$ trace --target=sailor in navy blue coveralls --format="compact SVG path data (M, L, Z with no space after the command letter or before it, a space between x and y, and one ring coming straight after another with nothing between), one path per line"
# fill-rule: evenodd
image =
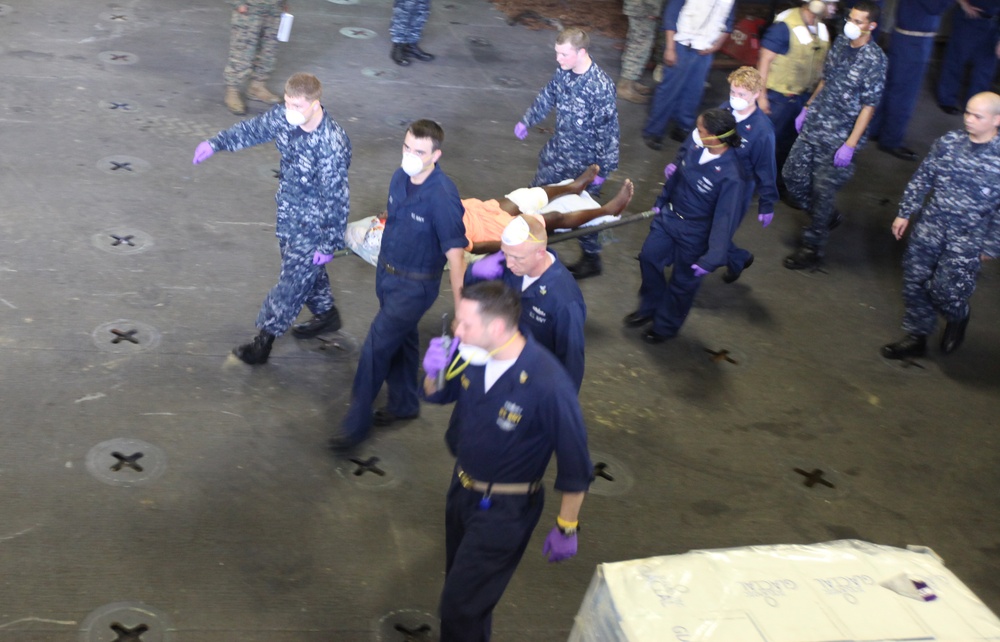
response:
M731 97L738 94L749 102L748 106L740 110L733 108L732 99L721 107L732 112L737 123L737 130L742 140L742 145L734 150L741 161L747 182L741 210L741 222L749 207L755 191L759 192L758 205L758 219L766 227L773 217L778 195L774 129L770 118L761 110L757 108L756 99L761 90L753 92L737 84L738 73L747 70L749 74L748 80L761 77L753 68L745 67L730 75ZM753 261L753 254L731 242L727 260L727 271L723 278L728 284L738 279L744 268Z
M388 405L377 413L375 419L381 425L419 415L419 392L418 371L419 351L418 322L438 297L444 265L449 264L453 290L460 291L464 270L464 247L468 244L463 221L463 209L456 186L436 165L441 149L431 150L431 137L418 137L408 130L403 149L426 153L421 172L412 178L400 167L391 178L387 207L387 217L376 274L376 291L380 306L363 345L353 385L351 405L342 422L341 434L330 441L333 450L347 450L368 438L373 419L372 405L383 383L388 383ZM427 121L417 121L411 128Z
M536 217L521 217L531 223L531 238L519 244L511 246L502 243L505 260L501 280L521 295L521 313L519 327L522 333L530 334L565 366L578 391L582 384L585 362L584 326L587 312L583 295L573 276L546 245L547 238L545 227ZM466 275L466 284L478 281L470 269Z
M966 96L970 97L991 89L998 62L998 39L1000 35L1000 0L968 0L967 7L957 6L952 10L950 36L943 61L936 93L939 106L950 114L962 113L962 83L966 75L967 67L972 66Z
M678 156L677 169L665 185L654 207L659 209L651 224L650 231L639 255L642 277L639 309L625 317L625 325L638 327L652 321L652 328L642 336L647 343L659 343L675 336L689 313L702 280L693 268L700 268L702 276L726 264L730 244L743 212L745 182L740 161L730 148L718 146L719 140L710 139L714 149L702 148L690 137L681 147ZM669 283L664 276L665 267L673 265ZM705 117L704 113L697 122L700 130Z
M895 20L888 51L888 65L886 82L881 105L876 112L870 127L870 134L873 139L877 139L879 148L904 160L917 160L917 154L903 145L908 124L915 110L921 91L925 71L933 50L934 42L943 13L955 0L897 0ZM958 74L955 79L960 82L962 74Z
M443 403L456 402L446 435L447 447L457 459L446 502L446 576L440 604L441 642L473 642L489 640L493 612L526 549L543 509L543 492L540 481L553 453L559 465L554 487L564 493L558 520L571 519L576 528L578 510L592 477L593 467L588 453L586 435L576 389L562 365L530 335L521 335L514 326L517 316L509 320L496 319L494 343L484 344L465 322L471 310L479 321L489 317L478 314L480 303L463 298L457 313L456 336L463 342L494 349L495 356L485 365L470 365L438 390L430 375L424 382L428 402ZM493 280L465 288L498 288L508 291L513 309L517 307L516 294ZM554 528L548 539L564 537ZM566 559L571 554L549 560Z

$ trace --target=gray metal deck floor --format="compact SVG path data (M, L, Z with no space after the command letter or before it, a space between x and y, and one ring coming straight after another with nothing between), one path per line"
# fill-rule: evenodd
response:
M404 638L392 624L416 629L434 613L443 576L443 502L452 463L441 440L449 409L431 406L406 427L380 432L362 455L379 457L384 477L328 456L323 444L345 411L359 344L376 309L373 268L353 257L337 259L329 269L345 324L339 344L281 338L268 365L252 369L227 357L232 346L250 337L259 303L276 278L278 255L273 233L276 150L266 146L190 165L196 143L236 121L220 103L228 34L227 3L190 0L10 0L0 7L0 515L0 642L114 640L108 616L128 629L138 625L107 605L148 605L150 629L140 640L310 642ZM966 345L949 358L936 353L909 369L881 360L877 347L899 335L901 248L888 233L896 202L914 167L871 148L860 154L858 174L837 202L848 218L832 239L826 272L802 275L780 267L804 215L782 207L766 232L750 217L737 238L758 255L755 265L733 286L710 276L680 337L664 346L648 347L619 322L634 307L639 278L636 256L646 225L619 228L605 251L605 276L581 283L589 306L587 377L581 393L593 451L615 480L598 479L584 507L580 556L552 567L541 558L542 527L495 614L495 640L564 640L596 563L706 548L858 538L891 545L928 544L993 609L1000 607L997 436L1000 341L997 264L983 269ZM553 33L509 26L487 1L435 2L423 43L439 59L398 69L388 58L389 1L295 0L292 42L282 46L272 90L295 70L315 72L325 84L324 104L353 139L352 217L372 215L382 208L406 123L421 116L439 120L447 131L443 166L466 196L494 197L530 181L544 134L516 141L511 128L554 69ZM628 176L637 184L633 212L651 205L673 150L655 154L640 142L644 107L621 102L622 167L607 184L609 194ZM927 91L910 133L918 152L960 121L940 114ZM127 457L143 449L143 474L124 466L103 483L89 469L104 471L111 451ZM616 78L619 52L614 41L596 37L592 55ZM450 306L448 288L420 326L425 344ZM822 469L835 486L806 488L794 469ZM714 71L706 105L724 100L725 73ZM113 345L111 329L138 333ZM575 242L554 247L573 261Z

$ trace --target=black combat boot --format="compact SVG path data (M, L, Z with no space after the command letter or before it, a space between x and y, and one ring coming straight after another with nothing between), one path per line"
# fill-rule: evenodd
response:
M812 269L818 267L821 262L822 258L817 249L811 246L806 245L802 245L793 253L785 258L783 264L788 269L796 270L805 269Z
M603 270L602 262L600 254L592 253L583 253L577 263L572 265L566 266L570 273L578 280L600 275Z
M731 284L740 278L742 271L738 273L734 273L728 266L722 277L723 282L727 284ZM754 255L750 254L749 258L744 262L743 270L745 270L753 264L754 260Z
M233 354L246 363L252 365L262 364L266 363L275 339L274 335L262 330L253 340L246 344L241 345L233 349Z
M965 333L970 319L971 314L962 319L955 321L948 320L941 340L940 347L942 353L949 354L958 349L964 340Z
M342 325L337 307L333 307L324 314L315 315L307 321L303 323L294 325L292 329L293 337L301 339L312 338L324 332L334 332L340 329Z
M411 64L406 51L406 45L402 43L393 43L391 51L391 59L397 64L401 66L407 66Z
M895 359L900 360L924 356L926 353L926 336L909 334L901 340L883 346L881 349L881 355L887 359Z
M417 43L406 44L404 51L408 56L420 61L427 62L434 60L435 56L421 49Z

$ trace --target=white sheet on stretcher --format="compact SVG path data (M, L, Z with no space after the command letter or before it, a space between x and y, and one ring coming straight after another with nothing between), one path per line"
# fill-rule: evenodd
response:
M587 192L585 191L578 195L571 194L562 196L552 201L545 207L541 211L541 213L554 212L567 213L575 211L590 209L597 209L601 205ZM589 227L619 220L621 215L606 215L594 219L580 226L581 227ZM557 229L555 233L567 232L571 229ZM565 181L559 185L568 183L571 181Z

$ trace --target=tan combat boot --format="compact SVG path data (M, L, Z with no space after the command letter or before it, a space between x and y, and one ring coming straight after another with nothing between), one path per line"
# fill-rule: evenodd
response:
M242 115L246 114L246 107L242 97L239 91L236 87L227 87L224 99L225 106L235 115Z
M649 96L643 95L635 88L636 82L631 80L621 79L617 86L617 96L624 100L638 104L647 104L649 101Z
M251 81L247 89L247 98L269 104L276 104L281 101L281 98L269 91L262 81Z
M653 88L647 86L643 84L638 81L633 81L633 88L640 94L644 96L651 96L653 93Z

